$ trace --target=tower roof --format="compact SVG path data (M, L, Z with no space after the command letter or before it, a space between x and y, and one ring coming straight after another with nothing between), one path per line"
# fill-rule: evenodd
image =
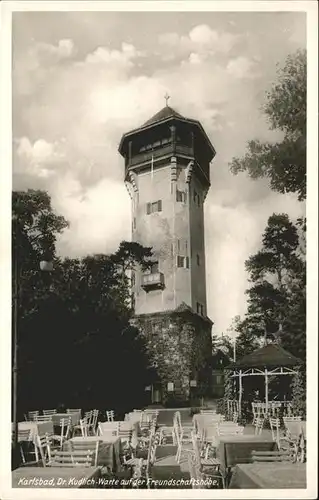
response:
M171 117L182 118L180 119L185 119L185 117L180 114L172 108L168 106L165 106L142 125L143 127L146 126L153 124Z
M198 130L206 140L207 145L211 152L213 158L215 155L215 150L211 142L201 124L199 121L194 119L185 117L169 106L166 105L159 111L148 120L140 126L124 134L121 139L118 149L120 153L124 156L124 146L130 138L146 131L154 127L155 129L157 125L167 121L168 122L176 120L189 124L192 127Z
M227 369L234 368L248 368L252 367L273 366L290 366L302 364L301 360L290 353L277 344L271 343L259 348L251 353L246 355L240 359L236 362L231 364Z

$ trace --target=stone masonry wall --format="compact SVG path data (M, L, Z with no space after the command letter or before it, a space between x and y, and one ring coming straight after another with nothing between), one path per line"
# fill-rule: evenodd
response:
M195 314L177 314L173 312L169 314L155 314L136 316L134 322L146 339L147 347L151 362L156 368L157 373L162 385L163 403L170 396L167 391L168 382L174 382L174 391L173 398L177 401L186 401L189 397L189 380L197 380L197 395L206 394L210 386L210 371L209 360L211 356L211 325Z

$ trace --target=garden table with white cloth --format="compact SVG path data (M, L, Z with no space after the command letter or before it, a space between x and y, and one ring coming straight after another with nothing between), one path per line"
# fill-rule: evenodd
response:
M141 417L141 413L143 413L138 411L136 412L130 412L126 414L124 419L125 421L134 422L138 422L139 424Z
M52 421L41 422L31 421L21 421L23 422L18 422L18 434L20 430L21 431L30 431L31 439L32 439L37 435L52 434L53 432L53 425ZM18 435L18 438L21 442L21 440Z
M99 467L83 467L79 466L71 467L21 467L13 471L12 472L12 488L75 488L98 487L98 482L101 472Z
M79 436L74 437L67 441L64 445L65 450L72 448L72 443L79 443L83 442L87 443L91 441L95 444L97 440L99 442L99 447L98 452L97 465L102 466L106 466L110 468L114 472L115 472L121 469L121 462L120 458L122 449L121 440L118 436L102 435L100 436L89 436L85 437Z

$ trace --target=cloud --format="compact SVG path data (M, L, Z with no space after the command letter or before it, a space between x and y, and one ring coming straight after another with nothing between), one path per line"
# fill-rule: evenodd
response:
M205 59L219 53L226 54L233 48L238 41L240 37L230 32L214 30L204 23L196 26L189 31L188 35L179 35L176 33L168 33L160 34L158 38L159 44L165 49L173 50L176 57L185 57L196 62L196 56L202 59ZM163 57L168 57L164 50Z
M14 57L13 72L14 79L13 83L13 87L16 91L18 95L25 95L32 94L37 87L43 86L48 79L52 79L60 64L69 59L76 54L76 49L72 39L61 39L56 45L42 42L34 43L30 45L20 58L19 55Z
M50 44L44 43L39 43L36 45L34 50L39 54L47 56L50 55L56 57L57 59L61 59L68 58L75 54L75 48L73 40L69 39L60 39L57 45Z
M38 175L40 177L50 177L55 174L56 165L62 161L64 157L61 151L58 150L58 145L51 143L43 139L38 139L32 144L30 140L26 137L23 137L16 140L16 154L17 160L15 163L15 170L25 175L34 176Z
M69 228L57 239L57 251L63 255L67 255L75 257L96 253L110 253L116 251L120 242L124 239L130 240L130 219L128 215L130 211L130 202L124 183L118 182L111 179L104 179L89 188L84 188L71 172L57 179L51 190L52 204L59 213L63 213L66 218L71 223Z
M85 59L85 63L94 64L110 64L114 63L118 65L124 66L129 68L133 66L132 60L138 57L142 56L142 52L136 50L133 44L128 44L123 42L120 50L111 50L106 47L98 47L94 52L87 55Z
M71 38L60 37L60 42L49 43L51 34L42 36L47 42L35 43L26 42L18 52L14 52L14 104L15 112L14 177L15 187L48 189L54 209L70 220L70 227L58 240L58 250L61 255L77 256L95 252L113 252L121 240L130 238L130 200L124 186L123 173L124 162L117 150L122 134L140 125L165 105L164 96L166 90L172 97L169 104L183 115L200 120L217 151L211 170L211 188L205 203L205 211L208 312L215 324L215 332L225 331L234 315L245 313L247 280L243 263L249 254L257 249L267 218L274 210L292 213L301 206L292 198L272 193L266 180L253 181L243 175L233 177L229 172L228 163L232 157L244 154L247 140L254 138L266 140L276 137L260 114L264 93L274 75L279 50L289 51L289 44L281 30L274 42L271 35L259 35L258 29L252 43L239 28L240 18L235 34L212 22L209 26L205 16L190 29L191 23L174 33L176 24L164 25L159 36L160 28L148 35L141 35L141 26L121 25L121 30L113 27L112 36L102 28L98 40L92 34L90 46L85 37L87 26L75 37L74 25L76 17L75 13L68 32ZM130 43L122 43L124 29L132 35Z
M254 65L254 62L248 58L243 56L238 57L230 60L227 65L227 69L228 73L234 77L239 79L244 78L248 78L253 76L253 73L251 71Z

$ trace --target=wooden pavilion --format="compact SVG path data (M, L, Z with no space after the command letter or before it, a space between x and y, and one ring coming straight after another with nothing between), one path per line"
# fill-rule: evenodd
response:
M242 399L243 393L243 377L252 376L263 376L265 385L265 399L266 413L268 413L269 397L269 377L274 376L287 375L292 376L298 373L298 368L303 362L276 343L269 343L236 361L229 365L226 369L233 372L231 377L238 378L239 382L238 387L238 413L241 414Z

